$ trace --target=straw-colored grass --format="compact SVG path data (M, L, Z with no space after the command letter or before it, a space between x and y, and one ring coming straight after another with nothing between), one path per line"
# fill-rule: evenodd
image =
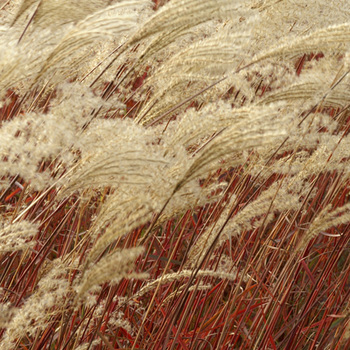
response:
M350 347L349 276L350 203L349 198L350 168L350 5L348 1L264 0L179 0L161 1L139 0L27 0L9 0L0 2L0 327L0 349L288 349L346 349Z

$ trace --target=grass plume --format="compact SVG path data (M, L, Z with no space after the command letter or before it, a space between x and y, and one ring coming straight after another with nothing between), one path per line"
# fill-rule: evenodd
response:
M349 315L350 235L349 169L350 155L349 35L350 6L346 0L334 0L332 7L326 2L255 0L152 0L29 1L9 0L1 3L0 8L0 349L228 349L346 349L350 347Z

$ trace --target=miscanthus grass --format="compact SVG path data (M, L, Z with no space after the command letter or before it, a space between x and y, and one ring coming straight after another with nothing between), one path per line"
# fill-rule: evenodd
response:
M349 275L350 204L349 197L350 173L350 2L343 0L326 1L284 0L169 0L78 0L1 0L0 6L0 349L341 349L350 348Z

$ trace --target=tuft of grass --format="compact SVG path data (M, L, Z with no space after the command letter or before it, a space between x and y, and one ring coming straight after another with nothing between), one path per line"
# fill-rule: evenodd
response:
M306 1L156 0L23 1L7 0L0 7L0 350L23 349L177 349L346 349L350 347L350 308L349 303L350 249L350 153L350 67L350 6L347 1L335 0L331 9L325 0L312 4Z

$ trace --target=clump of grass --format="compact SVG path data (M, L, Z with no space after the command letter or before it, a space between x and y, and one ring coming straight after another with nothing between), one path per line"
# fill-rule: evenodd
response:
M306 0L288 1L173 0L169 1L130 0L112 1L8 1L2 3L0 13L0 225L1 349L345 349L350 346L349 315L349 181L350 117L349 30L350 8L346 1L336 0L332 9L322 0L312 8Z

